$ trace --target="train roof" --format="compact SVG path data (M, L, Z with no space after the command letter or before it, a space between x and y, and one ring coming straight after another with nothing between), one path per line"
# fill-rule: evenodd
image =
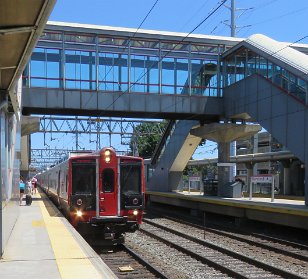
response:
M94 151L70 151L68 155L68 158L80 156L85 155L89 155L95 153Z

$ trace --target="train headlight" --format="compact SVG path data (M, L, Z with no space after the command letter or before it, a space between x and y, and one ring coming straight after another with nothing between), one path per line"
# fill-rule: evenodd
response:
M138 214L138 210L134 210L133 213L134 216L137 216Z
M110 163L111 159L111 151L107 149L107 151L106 149L104 153L105 161L106 163Z
M80 217L83 215L82 211L78 210L76 213L77 216Z

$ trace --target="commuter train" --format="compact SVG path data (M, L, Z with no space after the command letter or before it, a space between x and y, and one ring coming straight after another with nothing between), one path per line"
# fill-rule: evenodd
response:
M92 153L85 154L77 153L70 153L69 158L55 166L43 172L36 175L38 185L46 192L63 211L70 221L73 226L83 235L87 236L91 235L101 239L118 243L123 242L125 232L132 232L138 229L142 221L144 205L145 184L143 159L139 157L125 156L117 155L114 149L110 148L103 148L102 150Z

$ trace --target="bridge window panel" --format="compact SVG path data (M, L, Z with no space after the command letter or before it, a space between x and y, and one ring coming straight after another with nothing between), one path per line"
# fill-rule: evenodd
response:
M99 81L99 90L110 91L128 91L128 59L127 55L123 55L114 53L99 53L98 79Z
M60 86L61 74L60 76L61 63L61 59L60 50L58 49L47 49L46 52L46 62L47 82L47 87L50 88L59 88Z
M119 79L119 91L125 92L124 91L128 92L128 55L119 54L118 57L115 61L118 67L118 69L119 75L118 73Z
M306 101L306 91L307 87L306 86L306 82L303 80L290 73L289 74L289 92L305 103Z
M254 52L248 51L247 68L246 73L247 71L247 76L249 76L255 74L257 71L259 58L258 60L258 54L257 56Z
M183 51L188 52L189 48L189 44L180 43L168 42L161 42L161 48L162 50Z
M175 92L175 58L165 57L162 59L162 74L161 72L162 80L162 93L165 94L174 94Z
M131 71L130 75L131 83L131 92L147 92L147 84L148 86L147 80L147 76L146 61L147 57L142 55L131 55Z
M218 45L202 45L192 44L191 47L191 52L193 53L197 52L195 53L204 53L217 54L219 50Z
M141 40L131 40L130 43L130 47L133 48L151 49L158 49L159 47L159 41L155 41Z
M93 52L81 51L80 55L81 55L80 59L81 63L80 70L80 77L81 81L80 85L80 89L83 89L96 90L96 70L95 57L95 53Z
M287 91L289 91L289 72L283 68L281 70L281 87Z
M47 83L46 58L46 49L42 48L35 48L32 54L31 60L30 63L30 70L31 82L30 86L35 87L47 87Z
M147 76L147 92L152 93L159 93L159 57L153 56L147 56L146 66Z
M53 32L49 32L50 31L46 32L43 32L42 35L41 35L39 40L48 41L62 41L62 33Z
M267 59L263 58L265 57L260 56L259 61L258 73L265 77L268 77L268 65L267 61L268 63Z
M233 84L235 81L235 56L230 56L232 57L228 57L228 59L226 61L226 68L225 85L227 86Z
M280 86L281 88L282 84L282 70L280 66L273 64L272 78L272 82Z
M246 59L246 53L244 52L235 56L235 82L239 81L245 78Z
M116 54L108 53L99 53L98 77L99 83L98 90L109 91L114 91L113 80L114 73L113 71L114 57L112 57Z
M191 94L194 95L204 95L204 92L206 88L207 87L203 85L205 84L202 80L204 68L203 61L198 59L199 60L194 60L196 59L192 60L191 61Z
M65 87L69 89L77 89L96 90L96 74L95 57L95 53L93 52L74 50L65 50L65 72L66 82Z
M175 76L176 82L175 81L176 89L175 87L176 92L174 93L179 94L188 94L189 92L189 86L188 63L188 59L180 59L176 58L175 60L175 64L176 78Z
M205 63L204 64L203 69L204 67L204 74L202 78L202 83L205 88L205 96L213 96L217 97L218 95L218 86L219 82L218 79L218 75L217 68L218 70L217 61L209 61Z
M131 55L131 75L130 73L131 81L131 92L159 93L159 58L154 56L136 55Z
M106 36L106 37L99 36L98 39L98 44L101 45L116 45L120 46L127 45L128 41L128 39L126 38L118 38L110 37Z
M80 89L81 87L81 51L71 50L65 50L65 88L70 89Z
M272 80L273 74L273 63L271 61L267 61L267 75L266 77L271 80Z
M64 37L65 42L70 42L84 44L95 44L95 36L91 36L83 34L65 34Z

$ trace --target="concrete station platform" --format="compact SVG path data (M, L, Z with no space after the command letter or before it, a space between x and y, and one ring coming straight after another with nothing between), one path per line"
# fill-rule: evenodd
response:
M298 200L280 199L276 199L272 203L270 198L260 198L254 197L250 201L248 197L240 198L228 198L212 196L204 196L198 192L161 192L147 191L148 201L153 202L182 207L190 209L240 218L246 218L250 220L254 220L303 229L308 230L308 208L303 201Z
M0 262L0 278L7 279L30 279L42 278L46 279L69 278L117 278L109 268L72 226L51 202L44 193L39 193L33 195L33 202L31 206L26 206L24 200L20 208L20 214L7 244Z

